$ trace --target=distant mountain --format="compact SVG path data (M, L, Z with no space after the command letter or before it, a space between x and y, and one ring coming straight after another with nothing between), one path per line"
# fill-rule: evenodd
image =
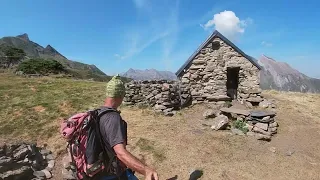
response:
M21 49L26 53L28 58L37 58L50 59L54 59L61 63L65 68L69 70L69 72L77 77L84 78L92 78L101 79L108 78L106 79L110 78L98 68L94 65L90 65L74 61L68 59L57 51L57 50L50 45L47 45L45 48L29 39L28 34L24 33L26 34L19 35L15 37L4 37L0 39L0 47L7 46L9 46ZM3 54L0 51L0 55Z
M137 70L130 68L127 72L123 73L122 76L133 79L134 80L177 80L177 79L176 75L172 72L168 71L159 71L155 69Z
M305 75L284 62L278 62L271 58L264 55L263 54L257 62L264 68L260 73L260 85L262 89L274 89L284 91L306 92L315 93L320 93L320 79L312 78Z

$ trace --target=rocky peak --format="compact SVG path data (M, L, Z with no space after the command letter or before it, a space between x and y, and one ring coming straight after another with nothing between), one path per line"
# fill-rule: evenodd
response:
M301 73L295 69L293 68L288 64L284 62L279 62L265 55L262 55L258 62L261 66L262 66L267 70L273 73L281 75L285 75L290 74L294 75L301 76Z
M260 75L260 85L262 89L274 89L284 91L310 92L315 93L320 92L320 80L308 77L302 73L297 70L293 68L288 64L284 62L280 62L275 60L274 59L264 55L262 55L258 62L263 68Z
M52 45L47 45L45 49L44 49L46 52L55 53L59 54L60 53L51 46Z
M131 68L126 72L135 72L135 70Z
M25 34L18 35L17 37L27 41L31 41L30 40L27 33L23 33Z

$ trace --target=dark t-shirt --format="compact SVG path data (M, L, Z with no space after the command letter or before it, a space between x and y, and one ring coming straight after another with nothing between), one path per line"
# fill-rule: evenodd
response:
M123 120L118 112L109 112L100 117L100 128L101 136L104 142L108 149L112 149L114 153L113 148L115 145L123 143L126 147L127 141L127 123ZM107 107L101 107L102 110L106 108Z

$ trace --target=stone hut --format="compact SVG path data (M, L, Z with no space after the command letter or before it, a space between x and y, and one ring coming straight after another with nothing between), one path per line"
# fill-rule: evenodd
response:
M262 101L261 92L259 85L259 72L261 68L254 59L246 54L220 33L218 31L214 31L213 33L189 58L176 73L177 76L181 82L181 88L185 91L184 93L190 93L192 97L193 103L202 102L215 101L236 100L249 102L249 104L258 104Z

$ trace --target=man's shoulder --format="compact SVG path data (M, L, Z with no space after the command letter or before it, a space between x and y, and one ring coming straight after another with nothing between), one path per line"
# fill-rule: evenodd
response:
M120 113L117 110L105 108L100 108L100 113L102 113L101 117L99 118L104 119L121 119Z

